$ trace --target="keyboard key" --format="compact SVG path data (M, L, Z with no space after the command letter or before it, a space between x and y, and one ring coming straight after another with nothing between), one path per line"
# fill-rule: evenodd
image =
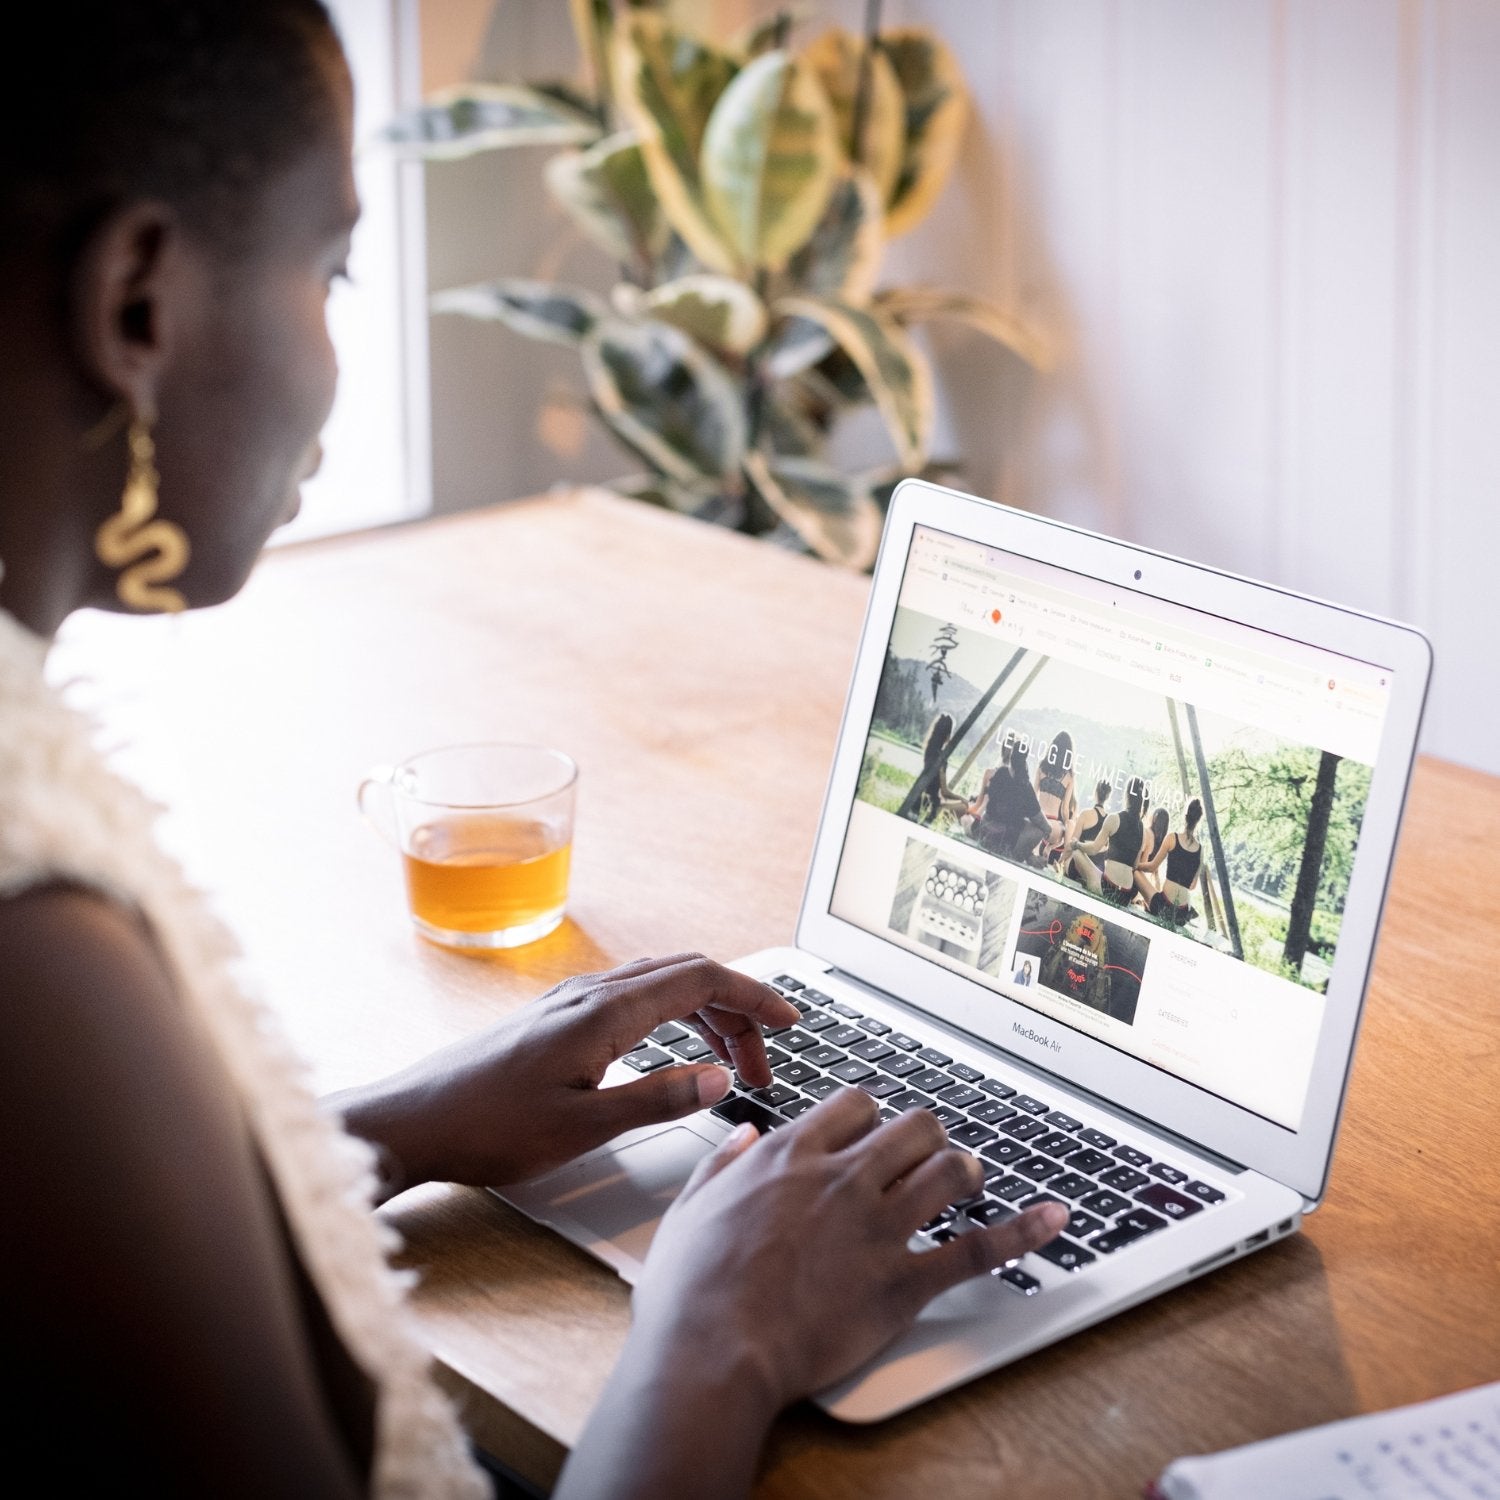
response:
M878 1111L877 1116L877 1121L881 1124L898 1117L896 1112L886 1107L882 1106Z
M776 1047L766 1047L766 1054L768 1065L774 1069L789 1060L789 1054Z
M1034 1182L1044 1181L1063 1172L1061 1164L1048 1158L1034 1156L1018 1164L1014 1170Z
M847 1024L843 1024L823 1033L821 1039L825 1044L843 1048L848 1048L851 1044L863 1040L863 1035L858 1028Z
M1061 1235L1034 1252L1067 1271L1075 1272L1094 1262L1097 1258L1093 1252Z
M1146 1175L1127 1166L1121 1166L1099 1175L1099 1181L1105 1186L1124 1192L1131 1192L1145 1185L1149 1180Z
M711 1048L697 1035L690 1035L670 1045L670 1050L680 1059L691 1062L711 1054Z
M890 1098L889 1103L892 1108L903 1111L918 1108L932 1108L934 1103L931 1097L916 1090L908 1089L903 1092Z
M843 1002L835 1001L829 1001L826 1007L839 1016L849 1020L858 1020L863 1019L862 1013L858 1012L855 1008Z
M940 1092L937 1097L956 1109L967 1109L972 1105L980 1102L985 1097L965 1084L959 1083Z
M869 1034L879 1037L886 1037L893 1029L887 1024L873 1017L865 1016L860 1019L858 1024Z
M1166 1221L1143 1210L1138 1210L1122 1216L1113 1227L1090 1241L1090 1247L1104 1254L1109 1254L1134 1242L1153 1232L1166 1227Z
M948 1071L955 1077L967 1083L977 1083L983 1076L980 1071L964 1064L955 1062L948 1067Z
M776 975L771 982L786 989L800 991L805 988L804 981L785 974Z
M763 1132L785 1125L787 1120L764 1105L752 1099L735 1095L723 1100L712 1108L712 1113L733 1124L752 1123Z
M920 1227L920 1232L931 1234L940 1228L952 1223L956 1215L956 1210L952 1207L946 1207Z
M646 1073L673 1062L673 1058L667 1052L654 1048L645 1048L630 1052L621 1059L626 1065L639 1072Z
M982 1155L988 1160L1002 1166L1006 1166L1029 1155L1029 1149L1019 1141L1001 1139L983 1149Z
M935 1067L945 1068L954 1060L948 1055L932 1048L922 1048L917 1054L922 1060Z
M1170 1185L1177 1186L1185 1183L1188 1179L1188 1174L1176 1168L1161 1162L1157 1162L1149 1168L1149 1174Z
M799 1097L784 1105L777 1111L788 1120L794 1119L809 1110L815 1107L815 1100Z
M815 1005L831 1005L832 1001L831 997L813 988L804 986L802 993L802 998Z
M651 1039L661 1046L667 1046L676 1041L680 1040L689 1034L686 1028L671 1022L666 1022L659 1025L649 1034Z
M1012 1201L1032 1195L1036 1185L1027 1179L1011 1176L997 1182L986 1183L986 1191L991 1195L1006 1201Z
M1148 1154L1127 1145L1120 1145L1113 1150L1113 1156L1125 1162L1130 1166L1139 1168L1147 1165L1151 1159Z
M799 1086L818 1076L817 1070L800 1060L793 1060L782 1065L774 1070L777 1078L790 1085Z
M824 1011L814 1010L804 1014L800 1025L806 1030L817 1034L839 1025L838 1018Z
M923 1069L923 1064L917 1059L909 1055L897 1052L879 1063L881 1070L897 1078L905 1078Z
M920 1046L920 1042L915 1038L903 1033L891 1032L888 1039L891 1043L902 1050L908 1052L916 1052Z
M1065 1231L1075 1239L1084 1239L1104 1228L1104 1222L1075 1207L1071 1214Z
M849 1059L828 1069L832 1076L845 1082L853 1084L874 1076L875 1072L873 1066L858 1059Z
M849 1050L852 1055L871 1062L875 1062L887 1057L897 1056L894 1049L879 1039L872 1037L850 1046Z
M1010 1266L995 1272L996 1278L1026 1296L1036 1295L1041 1289L1041 1281L1015 1266Z
M985 1126L973 1121L967 1121L948 1132L953 1143L974 1150L997 1138L994 1131ZM1089 1181L1089 1188L1094 1185Z
M1014 1087L993 1078L984 1078L978 1081L978 1086L985 1092L1001 1100L1011 1100L1017 1092Z
M1155 1183L1136 1193L1136 1200L1158 1210L1173 1220L1180 1220L1202 1211L1204 1205L1196 1200L1179 1193L1163 1183Z
M990 1099L979 1105L973 1107L968 1111L973 1118L987 1124L992 1124L1015 1117L1017 1113L1012 1107L998 1100Z
M935 1094L944 1088L951 1086L952 1081L946 1073L936 1068L928 1067L910 1079L911 1086L918 1088L928 1093Z
M1111 1166L1113 1159L1103 1152L1095 1149L1087 1148L1064 1158L1066 1165L1075 1172L1093 1174Z
M1048 1134L1045 1122L1026 1116L1019 1116L1000 1125L1002 1132L1018 1140L1028 1141L1037 1136Z
M1096 1129L1083 1129L1079 1134L1079 1138L1088 1145L1107 1152L1117 1144L1116 1139Z
M1016 1095L1012 1101L1016 1107L1035 1115L1046 1114L1051 1106L1029 1095Z
M823 1076L809 1082L803 1086L803 1091L807 1094L818 1100L824 1099L844 1086L839 1080Z
M1003 1222L1016 1216L1016 1210L990 1197L986 1197L978 1203L966 1208L967 1217L975 1223L986 1227Z
M943 1227L932 1232L932 1238L937 1245L949 1243L958 1237L956 1231L950 1227Z
M931 1111L946 1130L953 1126L965 1123L965 1117L957 1111L946 1105L936 1104Z
M1130 1208L1130 1201L1117 1193L1101 1190L1080 1200L1079 1206L1104 1218L1110 1218Z
M1048 1184L1048 1190L1069 1199L1076 1199L1092 1192L1097 1185L1091 1179L1076 1173L1067 1172L1062 1176L1051 1179Z
M846 1054L834 1047L825 1045L820 1045L803 1053L802 1060L816 1067L827 1068L846 1060Z
M779 1036L777 1042L778 1046L789 1053L801 1053L819 1044L815 1038L802 1030L791 1030Z
M1061 1111L1052 1111L1046 1117L1047 1122L1059 1131L1076 1132L1082 1128L1081 1122L1075 1119Z
M1004 1179L1008 1174L1005 1166L988 1162L981 1156L979 1161L984 1173L984 1178L987 1189L990 1182Z
M754 1090L753 1097L758 1101L772 1108L779 1108L798 1097L796 1091L783 1083L773 1083L772 1085Z
M1215 1204L1224 1200L1225 1194L1221 1191L1200 1181L1189 1181L1184 1188L1184 1192L1195 1197L1208 1204Z
M1031 1144L1034 1150L1060 1159L1074 1153L1077 1147L1076 1138L1063 1132L1053 1131L1034 1139Z
M902 1091L901 1081L887 1077L876 1075L859 1083L860 1088L878 1100L885 1099Z
M791 1004L798 1010L799 1014L807 1014L812 1008L807 1001L794 994L784 997L789 999Z

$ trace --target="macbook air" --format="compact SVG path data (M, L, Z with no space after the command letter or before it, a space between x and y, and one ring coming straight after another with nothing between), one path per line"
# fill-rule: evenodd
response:
M893 496L794 939L737 962L796 1004L800 1023L767 1037L775 1080L688 1120L637 1131L501 1197L634 1280L659 1220L697 1161L743 1119L778 1130L838 1088L864 1088L886 1114L928 1107L985 1169L984 1193L925 1225L916 1244L935 1244L1051 1197L1069 1207L1069 1225L1052 1245L932 1301L911 1331L817 1401L837 1418L880 1420L1293 1233L1324 1196L1430 671L1430 646L1416 630L918 481L905 481ZM613 1082L707 1054L694 1032L668 1024L610 1069Z

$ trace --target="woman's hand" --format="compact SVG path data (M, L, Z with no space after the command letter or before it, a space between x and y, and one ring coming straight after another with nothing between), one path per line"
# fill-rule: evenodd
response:
M528 1179L581 1154L630 1128L689 1115L723 1098L732 1082L727 1071L713 1062L663 1068L617 1087L598 1088L606 1068L664 1021L678 1020L695 1029L721 1061L734 1067L746 1082L759 1087L772 1081L760 1028L795 1023L799 1012L768 986L696 954L679 954L568 980L512 1016L419 1062L391 1079L335 1096L326 1105L342 1114L347 1128L378 1146L385 1159L387 1196L427 1179L496 1186Z
M877 1105L864 1092L849 1088L763 1140L745 1125L701 1164L659 1226L635 1292L632 1330L611 1380L558 1485L559 1498L673 1496L675 1500L722 1500L747 1493L764 1434L779 1409L846 1376L909 1326L932 1297L964 1280L988 1272L1052 1239L1067 1219L1057 1203L1039 1206L1003 1225L969 1231L930 1251L909 1250L910 1235L947 1205L979 1191L982 1173L970 1154L953 1148L933 1115L919 1109L877 1126Z

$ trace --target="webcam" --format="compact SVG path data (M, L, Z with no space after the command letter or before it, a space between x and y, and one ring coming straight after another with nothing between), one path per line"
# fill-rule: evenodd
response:
M1139 568L1134 571L1134 579L1138 581L1142 578L1142 572Z

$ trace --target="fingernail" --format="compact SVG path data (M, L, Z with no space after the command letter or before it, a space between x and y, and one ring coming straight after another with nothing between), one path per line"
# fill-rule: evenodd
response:
M746 1122L736 1127L725 1141L725 1146L738 1149L749 1144L758 1137L759 1132L753 1124Z
M725 1097L729 1091L732 1081L730 1073L724 1068L711 1067L700 1072L697 1079L697 1088L700 1104L705 1107L711 1106Z

